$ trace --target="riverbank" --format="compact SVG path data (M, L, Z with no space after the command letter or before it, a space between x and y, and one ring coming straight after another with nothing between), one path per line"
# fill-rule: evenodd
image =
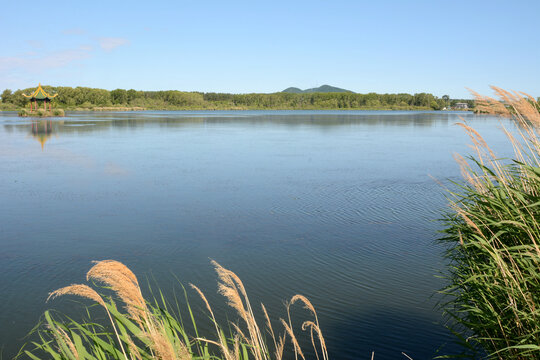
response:
M189 106L179 107L170 106L166 107L112 106L101 107L100 105L95 107L68 107L55 109L62 111L86 112L91 111L99 112L110 111L227 111L258 110L262 111L275 110L292 111L297 110L302 111L443 111L469 111L473 113L474 109L436 110L428 107L368 107L342 108L325 108L307 107L303 108L285 107L277 107L273 108L246 106L225 106L203 107L193 107ZM21 111L20 108L8 106L4 107L0 107L0 112ZM22 109L28 113L30 113L27 109Z

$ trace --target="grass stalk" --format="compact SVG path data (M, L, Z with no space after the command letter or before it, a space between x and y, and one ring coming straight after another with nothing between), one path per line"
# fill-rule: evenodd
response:
M540 125L539 104L531 97L523 93L511 92L493 87L499 99L481 96L475 93L477 106L482 112L508 117L514 120L517 130L515 135L503 128L514 151L514 159L499 159L479 133L467 124L459 124L470 137L475 155L467 160L459 155L455 156L461 168L465 184L456 184L459 190L449 193L451 211L443 218L446 226L442 240L447 247L446 257L449 261L448 284L441 292L447 296L441 307L454 324L452 329L462 340L467 350L473 350L471 357L484 356L495 359L540 359L540 249L538 243L540 236L540 143L537 132Z
M261 304L272 342L267 344L258 324L243 283L237 275L213 261L219 280L219 292L225 296L230 306L234 308L243 321L243 327L231 322L232 329L227 337L217 321L209 302L202 291L196 286L192 286L206 306L218 338L212 339L199 336L194 315L188 302L187 306L195 331L194 337L187 334L178 310L178 316L170 311L163 293L159 291L161 303L154 297L152 302L145 301L138 280L128 267L117 261L105 260L96 262L87 274L87 280L101 283L113 292L114 296L105 298L90 286L82 284L70 285L52 292L48 299L53 299L60 296L74 295L91 300L105 309L113 332L89 319L85 323L66 318L59 320L48 311L44 315L44 322L36 327L34 336L38 339L26 345L26 349L21 350L18 357L26 357L33 360L48 359L92 360L96 359L141 360L157 359L162 360L190 359L205 360L215 359L232 360L282 360L287 333L292 340L293 349L305 358L291 326L281 319L285 329L283 334L276 337L266 310ZM290 318L290 304L300 300L308 307L314 317L314 321L304 321L303 330L310 329L311 338L315 353L321 352L323 360L328 359L323 337L319 327L318 318L313 305L303 296L295 295L288 304L287 313ZM320 350L315 346L314 333L320 340ZM119 301L124 305L120 310L115 301Z

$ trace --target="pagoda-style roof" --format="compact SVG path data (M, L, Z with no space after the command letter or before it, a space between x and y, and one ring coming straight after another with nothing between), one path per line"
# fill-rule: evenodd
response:
M37 89L29 95L23 94L22 95L28 98L38 100L49 100L59 95L57 94L51 95L44 91L40 84L39 84Z

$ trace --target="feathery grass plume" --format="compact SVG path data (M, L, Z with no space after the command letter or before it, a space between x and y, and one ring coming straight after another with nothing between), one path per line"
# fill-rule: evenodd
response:
M165 336L154 328L148 331L145 335L152 343L152 348L155 353L156 359L167 360L174 360L177 358L175 350L172 345Z
M249 342L249 337L246 336L238 324L234 323L229 324L233 327L236 332L236 333L240 339L242 339L247 342Z
M114 260L103 260L99 261L93 261L94 265L87 273L87 280L90 280L92 278L101 279L102 276L106 280L112 273L116 277L124 277L130 281L137 286L139 285L138 280L134 273L126 266L122 263L118 261Z
M50 293L47 300L57 298L55 297L66 295L76 295L81 297L90 299L96 302L101 305L105 309L111 323L121 349L125 359L128 360L127 356L115 324L106 304L101 296L94 290L88 286L83 284L72 284L72 285L58 289Z
M323 360L327 360L328 356L325 341L320 328L317 314L315 309L311 302L304 296L299 294L295 294L291 299L288 306L292 306L295 302L300 301L304 304L304 308L310 311L315 318L315 322L307 321L303 323L302 328L304 330L308 327L310 327L310 333L312 344L318 360L319 358L317 348L314 342L313 331L314 329L319 339L322 356Z
M94 261L95 265L87 272L87 280L93 280L105 283L115 292L126 305L126 309L131 316L141 324L145 322L151 327L150 321L147 315L148 311L146 304L141 292L137 278L129 268L120 262L112 260L103 260L101 261Z
M510 116L510 113L507 107L500 101L494 98L482 95L474 91L475 90L468 89L473 95L475 99L476 108L477 112L482 113L498 115L506 116Z
M57 297L65 295L76 295L85 298L90 299L96 302L106 308L106 304L100 295L93 289L86 285L82 284L72 284L72 285L61 288L49 293L47 300L48 301Z
M451 193L451 212L445 216L445 236L440 240L447 245L447 257L450 261L447 287L440 292L448 296L447 301L441 305L447 315L459 326L455 331L467 340L466 346L480 353L488 353L488 358L507 359L540 358L540 249L538 242L540 235L540 161L540 142L538 136L540 121L539 105L533 98L523 93L511 92L492 87L500 100L475 94L477 106L482 112L511 117L517 126L515 134L503 128L514 151L514 161L499 160L478 133L467 124L460 124L470 136L476 156L469 163L461 156L456 156L466 183L456 192Z
M280 360L283 358L284 344L285 346L286 337L286 333L279 337L279 338L275 351L275 358L276 360Z
M193 284L189 284L198 294L205 304L207 308L211 315L212 321L219 339L219 342L215 342L211 341L208 343L212 343L218 346L226 359L233 359L236 357L230 351L227 344L227 340L224 338L224 334L220 329L211 307L206 297L202 291L198 287ZM208 342L206 338L197 338L202 341Z
M173 359L177 357L175 347L164 334L165 330L161 321L150 314L140 290L136 276L123 264L117 261L109 260L95 262L95 265L87 272L87 279L100 281L110 286L125 303L127 311L137 323L142 332L137 336L141 339L145 340L151 344L151 351L155 353L158 358L165 360ZM87 286L83 285L79 285L58 290L55 294L78 292L77 295L85 295L96 299L101 298L96 292ZM123 352L125 353L120 337L118 340ZM183 345L178 348L181 353L185 353ZM111 318L111 322L116 332L117 332L114 322ZM108 308L101 299L100 304Z
M127 337L127 343L128 351L130 355L130 359L133 360L143 360L143 357L141 353L131 337Z
M233 355L235 359L239 359L240 357L240 336L237 334L236 334L233 339Z
M265 315L266 324L269 332L272 338L274 345L275 349L279 348L278 347L272 325L267 311L265 306L261 302L261 307L263 311L264 317Z
M314 307L310 301L304 296L299 294L297 294L293 296L289 302L290 305L293 305L295 302L300 301L304 304L304 308L308 310L313 314L315 318L317 323L318 323L317 315Z
M214 321L214 323L216 323L214 314L210 305L206 297L202 291L196 286L194 284L190 284L191 287L196 291L203 301L204 302Z
M125 313L118 309L113 298L106 302L93 288L82 284L75 284L56 290L49 295L49 299L65 295L75 295L93 300L105 308L111 322L117 342L113 338L113 334L94 321L80 323L72 320L61 322L53 319L49 312L44 312L47 323L47 331L37 330L41 342L33 342L34 349L21 351L33 360L40 360L39 355L45 353L48 358L78 360L106 359L123 360L186 360L190 359L205 360L215 359L232 360L270 360L272 356L257 323L243 284L237 275L214 262L219 278L219 291L226 296L229 304L236 310L247 330L235 323L231 323L231 334L228 338L217 322L209 302L198 287L191 285L201 298L209 311L217 333L217 340L207 339L199 336L191 308L187 305L197 336L190 339L181 320L168 311L167 301L162 297L161 307L154 297L154 303L146 302L142 295L137 278L124 264L111 260L96 262L87 275L87 279L101 282L109 286L126 305ZM277 340L265 307L261 304L268 328L273 339L275 360L282 360L287 335L291 337L295 353L306 359L290 325L281 319L286 331ZM320 338L323 355L323 359L327 359L326 348L318 323L317 315L313 306L306 297L296 295L289 304L301 301L315 316L315 321L304 322L303 329L310 328L312 343L318 359L317 349L314 339L315 333ZM198 353L191 352L194 347ZM290 320L290 308L287 312ZM139 310L134 313L134 306Z
M228 299L228 304L237 311L241 319L243 319L248 331L249 336L246 340L250 346L251 351L256 360L265 360L269 359L268 354L268 350L256 320L243 283L239 277L233 272L224 268L215 261L212 262L220 280L218 287L220 293Z
M302 325L302 330L304 330L305 331L308 327L310 330L310 336L313 348L314 348L317 359L319 359L317 348L314 338L314 330L320 342L320 349L322 354L322 358L326 360L328 359L328 355L325 341L320 328L317 324L311 321L305 321Z
M162 310L156 312L157 308L147 314L145 326L137 337L147 340L153 357L157 359L168 360L178 359L179 360L192 359L191 351L188 348L188 340L182 335L183 330L178 331L177 324L170 324L170 314L162 314Z
M314 322L310 321L305 321L302 325L302 330L306 331L305 330L309 327L310 331L310 336L313 348L315 349L315 352L317 360L319 360L319 357L317 349L315 342L314 335L314 328L317 328L316 325ZM317 331L319 329L315 330Z
M283 319L280 319L281 322L292 341L295 352L295 358L297 358L297 353L301 358L305 360L305 357L297 340L296 336L295 336L291 326Z

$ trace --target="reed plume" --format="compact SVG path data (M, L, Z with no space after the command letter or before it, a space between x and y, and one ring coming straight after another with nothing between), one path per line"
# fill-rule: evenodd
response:
M310 333L312 344L318 360L319 358L317 348L314 341L313 331L315 331L319 340L323 360L328 360L328 355L324 338L321 330L319 324L317 313L313 305L305 296L299 294L295 294L291 299L288 305L288 307L292 306L295 302L299 301L303 303L305 309L309 310L314 317L316 322L307 321L303 323L302 328L304 330L309 327L310 329Z
M126 309L130 315L140 323L148 322L146 303L142 295L137 278L128 267L118 261L110 260L104 260L102 261L95 261L95 265L87 272L87 280L93 280L104 283L110 287L126 305Z
M40 332L41 344L35 343L36 347L33 352L26 350L25 353L33 360L39 360L35 353L42 350L53 358L67 358L75 360L91 359L158 360L179 360L220 358L226 360L259 360L282 359L287 338L290 337L295 353L306 359L290 324L290 305L300 301L314 315L314 321L304 321L302 328L310 331L311 340L318 360L318 351L323 351L323 360L327 359L326 348L315 309L309 300L301 295L295 295L287 304L288 323L281 319L285 333L276 337L266 308L261 304L268 331L272 338L274 351L271 353L258 324L244 285L240 278L233 272L223 267L216 262L212 262L218 275L218 292L226 297L228 304L237 312L242 324L230 323L232 330L230 337L226 337L224 332L218 324L211 306L203 292L196 285L191 285L205 304L217 334L216 340L201 337L197 335L190 340L181 321L168 312L164 299L163 308L146 302L142 294L137 278L129 268L120 262L112 260L95 261L87 276L87 280L102 283L108 286L124 304L125 314L118 310L112 297L107 301L90 286L82 284L74 284L49 293L48 300L61 296L74 295L89 299L101 305L106 311L114 331L117 343L112 342L107 332L96 331L94 322L86 323L69 322L70 329L64 324L53 320L49 313L45 313L48 328L53 336L47 340L44 334ZM219 349L220 356L211 355L209 345ZM320 340L319 350L315 344L315 336ZM194 327L196 326L191 309L188 304ZM192 352L192 344L197 348L198 354ZM57 350L50 344L58 344Z
M67 286L56 290L50 293L47 299L47 301L63 295L75 295L92 300L96 302L106 308L105 302L99 294L94 290L88 286L83 284L72 284L74 285Z
M220 281L218 287L220 293L227 298L229 305L236 310L238 314L245 324L249 335L245 338L250 346L251 352L256 360L268 360L268 350L256 320L243 283L237 275L233 272L224 268L215 261L212 261Z
M238 324L231 323L237 337L244 340L248 345L251 353L256 360L271 359L270 351L258 324L252 308L244 285L240 278L233 272L223 267L215 261L211 261L219 277L218 292L226 298L228 303L238 314L246 328L247 332L243 331ZM314 333L319 340L321 353L324 360L329 359L324 338L320 329L317 314L312 303L304 295L294 295L286 306L289 323L282 319L280 321L284 328L284 333L276 338L267 310L263 303L261 306L267 328L274 346L274 358L278 360L282 359L287 336L291 339L295 355L305 360L305 356L295 335L291 323L290 306L297 302L302 302L315 318L314 322L308 321L303 324L303 330L310 329L311 339L317 359L319 358L317 346L315 344ZM215 324L218 337L220 333L214 315L206 298L200 289L192 285L202 299L210 313ZM212 342L224 350L228 348L220 336L218 342ZM222 354L227 358L237 352Z
M455 156L466 183L456 192L450 193L450 207L453 211L445 217L446 227L442 241L448 245L447 257L451 262L448 278L450 284L441 292L451 298L442 307L453 320L472 333L465 336L468 349L487 353L489 358L508 359L538 358L540 354L540 317L538 311L540 304L540 248L538 242L540 235L540 209L538 198L540 191L540 142L537 135L540 124L539 104L529 95L493 87L498 99L475 94L478 111L513 118L516 128L514 132L502 127L514 151L514 159L510 161L498 158L478 132L467 124L459 124L470 137L475 155L467 160L459 155Z
M66 295L74 295L89 299L94 301L101 305L105 310L111 323L118 342L125 359L128 360L128 358L124 348L118 332L114 321L108 308L102 297L94 290L88 286L83 284L74 284L69 286L58 289L50 293L47 300L57 298L55 297Z
M211 343L218 346L226 360L236 359L236 355L232 354L228 347L227 343L227 339L224 337L223 333L220 329L212 309L206 297L202 291L196 286L192 284L190 284L192 288L196 291L205 304L207 308L211 315L212 321L218 336L219 342L211 341L207 340L209 339L203 338L198 338L198 340L206 342Z
M295 357L296 359L299 354L302 359L305 359L305 357L300 346L296 337L292 329L292 326L283 319L280 319L281 322L284 328L288 334L292 341L295 353Z

